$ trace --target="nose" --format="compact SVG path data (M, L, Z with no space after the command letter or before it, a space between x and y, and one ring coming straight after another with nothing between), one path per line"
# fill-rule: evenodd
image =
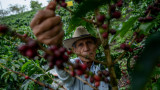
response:
M90 49L88 45L86 44L84 44L84 51L89 51Z

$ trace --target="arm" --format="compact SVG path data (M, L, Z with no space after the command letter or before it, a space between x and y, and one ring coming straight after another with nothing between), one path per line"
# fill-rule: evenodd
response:
M64 31L62 29L62 25L63 25L61 21L61 18L59 16L55 16L55 11L54 13L56 6L56 2L52 2L54 1L50 2L48 6L43 10L38 11L34 18L32 20L30 26L32 29L34 34L39 42L49 45L62 45L62 40L64 35ZM72 85L74 81L74 78L69 75L68 73L63 70L59 70L56 66L55 68L56 72L57 70L58 76L66 85L68 87Z

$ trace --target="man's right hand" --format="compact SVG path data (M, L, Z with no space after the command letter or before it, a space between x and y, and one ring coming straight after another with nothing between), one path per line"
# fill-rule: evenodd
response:
M59 16L55 16L55 11L54 13L56 6L56 2L52 2L54 1L50 2L48 6L43 10L38 11L37 13L32 20L30 24L30 26L32 29L34 34L37 38L38 41L45 44L50 45L57 45L62 44L62 40L64 35L64 31L62 29L62 25L63 25L61 21L61 18Z

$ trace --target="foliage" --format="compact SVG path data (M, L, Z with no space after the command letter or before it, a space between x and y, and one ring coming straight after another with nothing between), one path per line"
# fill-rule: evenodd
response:
M41 8L42 4L42 3L37 2L39 1L35 1L31 0L30 3L30 7L32 10L39 9Z
M141 43L133 42L132 48L140 47L144 45L145 48L139 48L138 50L134 50L133 53L126 53L120 61L115 66L118 78L119 79L127 74L133 82L133 90L140 90L147 82L146 88L148 89L159 90L160 78L155 81L157 82L153 82L149 77L154 77L160 74L159 67L155 67L156 63L158 62L157 57L159 54L159 42L160 35L158 31L160 31L159 27L160 23L160 15L158 14L152 22L144 23L139 23L138 18L145 15L143 14L146 9L154 0L124 0L124 7L118 8L122 13L122 17L119 19L112 19L110 28L118 30L114 36L109 34L110 38L109 42L111 50L111 56L113 61L124 51L120 48L120 44L125 42L130 45L132 36L135 30L140 29L140 33L146 35L147 39L144 39ZM4 36L0 38L0 62L7 67L18 72L22 72L26 74L47 84L51 84L52 82L51 78L48 77L48 75L53 78L55 78L54 75L43 73L49 71L47 66L47 62L43 59L33 61L27 58L20 55L17 51L17 46L21 43L19 39L11 38L13 37ZM117 2L117 0L99 0L101 1L93 0L86 0L80 4L74 3L74 7L68 7L74 12L71 14L66 10L62 8L56 10L56 14L62 16L62 22L64 23L64 27L65 35L64 39L71 38L72 34L76 27L80 25L85 26L90 33L94 36L96 36L96 29L93 24L84 21L81 17L85 17L87 19L92 19L94 16L94 10L99 7L101 13L108 17L108 12L103 10L108 9L105 4ZM13 29L22 34L28 34L30 37L35 38L29 26L30 22L37 10L35 10L41 8L41 3L38 3L38 1L31 1L31 7L33 10L19 14L5 17L0 19L0 24L5 24L9 26ZM0 79L2 82L0 83L1 89L20 89L24 90L33 89L44 89L42 87L29 80L24 80L24 77L21 77L16 74L6 70L0 68L1 73L0 74ZM98 50L97 58L102 61L106 59L103 52L103 48L99 46L99 52ZM141 57L137 60L133 57L136 55L141 55ZM122 89L127 87L119 85ZM122 74L122 70L126 72L126 74ZM20 10L15 7L11 9ZM73 15L73 17L70 16ZM42 53L44 52L39 52Z

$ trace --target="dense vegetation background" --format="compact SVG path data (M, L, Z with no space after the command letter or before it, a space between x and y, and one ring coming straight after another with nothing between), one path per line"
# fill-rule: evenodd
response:
M138 27L146 37L142 42L138 43L137 42L133 43L132 48L134 48L134 53L126 53L125 55L115 66L119 82L119 87L123 90L130 88L130 82L132 74L133 74L132 69L137 61L137 57L140 57L142 52L145 50L150 53L145 55L151 55L157 52L151 51L155 48L144 49L147 42L151 41L155 36L155 38L159 37L160 25L160 13L153 15L154 19L152 22L143 23L141 24L138 20L139 17L147 16L144 14L147 9L149 5L153 5L155 0L124 0L123 7L118 9L122 15L120 19L116 20L117 19L112 19L111 24L111 28L115 29L117 32L115 35L111 36L110 40L109 40L111 48L111 55L114 61L121 53L122 51L120 48L121 43L125 42L129 43L131 42L130 38L132 38L134 32ZM46 60L42 59L31 60L23 56L18 52L17 48L22 42L18 39L6 35L0 35L0 63L13 70L24 73L27 75L44 83L49 85L53 84L51 78L56 78L48 72L49 70L48 65ZM40 8L18 14L2 17L0 19L0 24L5 24L17 32L21 34L26 34L32 38L36 39L32 32L31 28L29 26L30 22L38 10L44 8ZM0 89L4 90L15 89L20 89L25 90L44 89L44 87L37 85L33 81L29 80L25 80L25 78L18 75L10 71L8 71L0 67ZM139 78L135 78L135 80L140 80L145 83L147 79L146 89L151 90L160 90L160 77L159 79L160 71L160 60L158 63L158 60L152 61L153 58L147 58L146 63L140 63L146 68L143 73L138 73L139 74L144 74L144 79L143 77ZM64 23L63 28L65 32L65 36L64 39L71 37L73 32L77 26L81 25L86 27L89 32L96 37L95 29L96 29L93 25L82 20L77 17L75 21L73 19L68 11L61 7L57 7L56 14L62 16L62 22ZM105 60L103 51L101 47L97 51L97 58L102 61ZM100 9L100 13L107 15L106 11L107 7L103 4ZM90 11L84 16L88 19L92 19L94 12ZM74 11L78 10L78 4L74 2L74 6L68 7ZM146 75L146 78L145 75L146 71L151 71L150 76ZM80 9L85 9L84 7ZM152 45L148 47L152 47ZM158 50L160 48L156 48ZM76 57L75 55L72 57ZM41 51L38 52L42 53ZM141 60L144 62L146 61ZM70 0L65 0L68 1Z

